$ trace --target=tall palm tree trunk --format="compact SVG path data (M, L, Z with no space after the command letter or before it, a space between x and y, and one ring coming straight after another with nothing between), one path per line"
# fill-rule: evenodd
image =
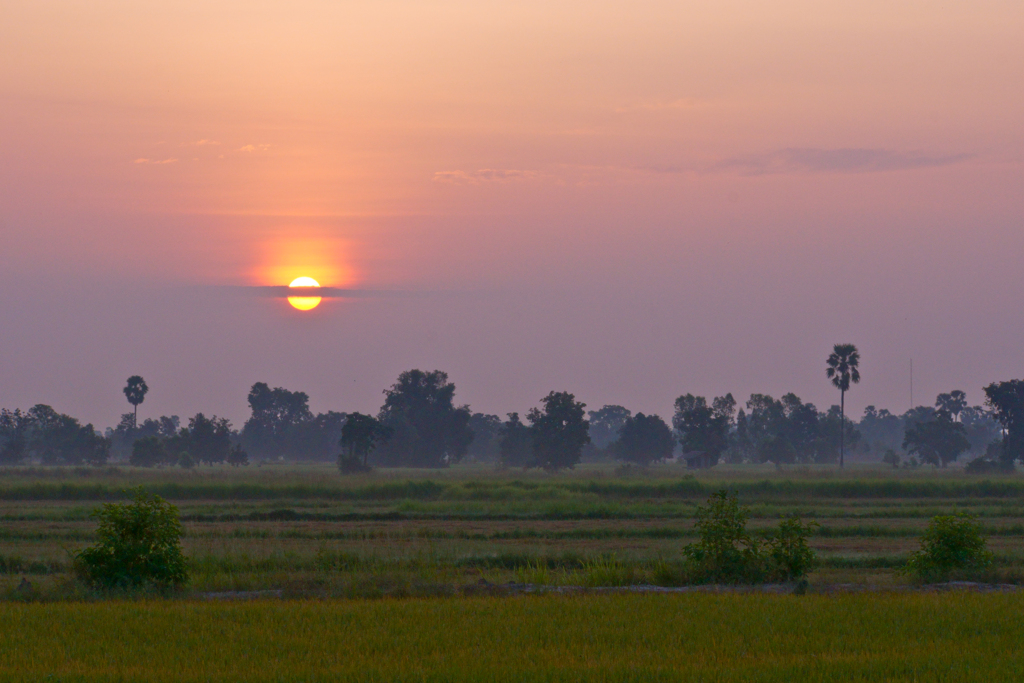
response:
M840 438L840 444L841 448L840 453L840 466L842 470L844 467L844 449L845 445L844 441L845 427L845 391L841 391L841 421L840 425L841 429Z

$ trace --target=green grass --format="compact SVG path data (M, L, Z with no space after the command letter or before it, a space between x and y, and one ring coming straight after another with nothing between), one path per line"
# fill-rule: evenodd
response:
M977 479L952 470L901 470L857 465L841 472L831 467L793 467L782 471L755 465L725 466L693 474L671 463L625 477L616 473L614 464L587 464L567 473L498 471L491 465L459 465L446 470L379 470L370 475L343 478L331 464L276 464L263 466L149 470L120 466L100 469L39 467L0 468L0 600L13 597L22 577L31 579L41 599L56 600L79 594L68 587L70 556L94 541L96 524L88 514L105 500L124 498L127 489L140 485L171 500L180 509L185 528L184 547L194 571L193 592L227 589L282 589L291 595L428 595L457 592L485 577L490 582L512 582L529 567L545 568L548 583L592 585L656 580L659 565L676 562L694 536L693 513L713 489L732 488L751 512L750 529L757 534L790 514L820 524L809 540L821 559L811 583L901 584L895 572L915 549L928 518L960 509L982 519L1000 578L1017 582L1024 573L1024 475Z
M94 681L122 680L155 681L649 681L1016 681L1024 667L1019 628L1024 596L959 594L792 596L683 594L357 601L262 601L243 603L153 601L0 605L0 681L29 680Z
M612 501L629 501L643 499L700 499L720 488L727 488L748 499L806 496L831 499L902 498L998 498L1024 495L1024 481L1017 478L975 481L964 479L950 481L845 479L826 481L800 479L714 480L701 481L689 474L666 481L584 481L560 478L542 482L515 479L492 481L434 481L430 479L374 482L365 479L347 480L339 478L333 484L202 481L167 481L161 472L134 471L122 483L64 482L38 481L0 485L0 501L103 501L130 498L127 487L141 481L149 492L174 500L318 500L368 502L413 501L504 502L510 501L565 502L595 498Z

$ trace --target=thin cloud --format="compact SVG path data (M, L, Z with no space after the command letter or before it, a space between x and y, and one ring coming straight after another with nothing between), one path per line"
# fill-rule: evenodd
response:
M217 141L205 139L202 139L188 143L183 143L183 146L218 146L222 144Z
M303 288L293 288L286 286L204 285L203 289L214 289L262 298L285 298L299 294L304 295L314 295L325 299L340 298L407 298L433 295L443 293L426 290L411 291L395 290L353 289L333 287Z
M437 182L459 184L478 184L488 182L503 182L530 179L538 175L537 171L512 169L481 169L468 172L460 170L434 172L433 181Z
M250 153L260 151L266 151L271 146L268 144L258 144L256 145L250 144L241 147L234 151L245 152Z
M175 163L179 160L176 158L169 158L160 160L156 160L147 158L138 158L133 161L134 164L168 164Z
M789 148L763 154L734 157L715 165L712 170L736 170L749 175L757 175L787 173L865 173L938 167L950 165L972 158L972 154L934 155L918 152L903 152L895 150L860 148L823 149L811 148Z

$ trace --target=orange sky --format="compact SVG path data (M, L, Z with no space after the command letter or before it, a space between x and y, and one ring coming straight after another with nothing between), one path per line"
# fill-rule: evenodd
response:
M105 425L122 409L116 388L97 401L95 386L119 385L125 372L161 378L168 391L151 396L155 412L217 411L241 420L247 385L260 379L310 391L320 408L371 410L397 371L419 365L449 369L467 400L489 412L522 411L551 389L573 389L592 405L613 402L666 415L678 393L797 392L825 407L832 398L819 366L833 341L860 342L873 384L851 400L906 409L905 364L911 354L922 359L921 397L961 386L978 402L980 385L1019 371L1024 142L1024 6L1018 1L930 2L414 2L167 2L6 0L0 18L0 281L7 293L0 342L29 362L2 370L0 406L47 402ZM327 284L424 293L429 303L347 302L319 309L317 322L298 319L261 301L239 305L206 286L284 283L307 274ZM234 330L203 344L207 358L188 375L183 348L229 317ZM357 366L347 389L319 367L325 356ZM516 307L517 324L493 315ZM250 358L235 351L257 339Z

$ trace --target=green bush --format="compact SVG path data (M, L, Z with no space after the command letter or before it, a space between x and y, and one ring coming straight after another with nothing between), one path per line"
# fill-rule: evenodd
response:
M986 550L986 538L982 535L981 526L971 514L959 513L952 515L939 515L931 520L921 540L921 550L913 554L904 571L923 581L947 580L956 577L966 578L987 569L992 564L992 554Z
M686 562L682 572L687 582L756 583L767 581L792 580L802 578L812 566L816 556L807 544L807 538L815 524L802 524L796 517L785 520L763 540L755 538L745 529L750 512L739 506L736 496L722 490L711 495L706 507L698 507L696 528L700 535L700 540L683 548Z
M807 545L807 538L817 525L816 523L802 524L796 516L781 521L778 528L768 539L765 549L768 561L770 578L781 580L791 580L803 577L812 568L815 561L815 552Z
M100 522L97 532L98 543L78 553L74 559L75 573L89 584L104 588L135 588L146 586L169 587L183 585L188 579L186 563L180 544L182 530L177 509L159 497L147 495L140 487L135 493L133 502L121 504L106 504L91 514Z
M756 582L763 579L763 564L757 543L746 530L746 523L750 513L739 506L736 497L723 490L712 494L706 507L698 506L696 528L701 536L698 542L687 545L683 551L698 581L731 583Z

